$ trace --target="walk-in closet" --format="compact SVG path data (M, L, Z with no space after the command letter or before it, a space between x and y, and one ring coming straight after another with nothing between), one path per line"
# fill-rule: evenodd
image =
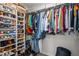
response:
M77 3L0 3L0 56L79 56L79 4Z

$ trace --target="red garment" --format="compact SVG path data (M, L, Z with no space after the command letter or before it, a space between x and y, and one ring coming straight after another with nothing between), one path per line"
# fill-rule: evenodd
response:
M30 27L26 29L26 33L31 34L33 34L33 31Z
M58 9L57 11L56 14L57 12L56 17L56 32L58 32Z
M62 15L63 27L63 32L66 32L65 22L65 18L66 10L66 6L63 6L62 9Z

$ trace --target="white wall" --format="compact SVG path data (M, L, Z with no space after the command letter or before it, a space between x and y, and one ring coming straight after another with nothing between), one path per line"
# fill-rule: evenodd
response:
M73 35L46 35L46 38L42 40L40 40L39 44L40 43L40 50L41 50L41 53L52 56L52 55L54 56L56 54L56 47L61 46L61 47L64 47L68 49L72 52L72 55L79 55L79 38L76 38L76 36L73 34ZM28 8L30 13L31 11L36 11L36 10L39 10L45 8L45 7L47 8L52 6L54 6L58 4L38 4L33 6L30 6L30 8ZM79 36L79 35L77 37ZM46 6L45 5L46 5ZM31 7L32 7L32 8Z
M42 43L43 47L42 45L43 49L42 47L42 53L49 55L53 55L53 57L56 53L56 48L59 46L64 47L68 49L72 52L72 55L79 55L78 49L77 48L79 45L79 44L77 46L77 42L78 44L79 42L79 40L77 40L75 35L69 35L65 34L67 35L47 35L45 39L44 39Z

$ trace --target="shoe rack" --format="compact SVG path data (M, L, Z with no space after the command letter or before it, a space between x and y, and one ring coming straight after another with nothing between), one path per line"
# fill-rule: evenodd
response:
M6 4L0 4L0 55L2 56L15 55L16 55L16 9Z
M2 4L4 3L0 4L0 56L10 56L19 55L19 54L24 52L25 46L25 9L24 9L21 7L15 4L7 3Z
M26 9L22 8L21 6L17 6L17 55L19 55L25 51L25 15Z

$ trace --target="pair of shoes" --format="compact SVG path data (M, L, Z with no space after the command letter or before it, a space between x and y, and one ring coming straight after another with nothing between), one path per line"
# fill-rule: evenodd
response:
M37 53L33 51L32 50L32 55L35 56L37 56L38 53Z

